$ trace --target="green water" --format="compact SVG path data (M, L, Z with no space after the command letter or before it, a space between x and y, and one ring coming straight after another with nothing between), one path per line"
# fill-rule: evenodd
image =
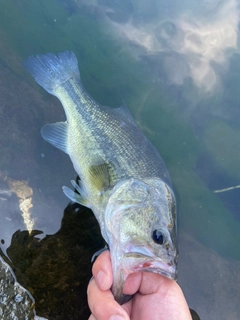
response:
M53 103L55 109L59 108L54 100L39 87L34 82L24 70L20 63L28 56L40 53L52 52L56 53L67 49L74 51L78 59L82 80L86 89L96 100L102 104L114 107L121 106L123 99L143 131L159 151L169 170L178 201L179 227L180 231L189 234L206 247L212 249L225 258L240 260L240 216L236 217L227 208L218 196L198 175L196 168L202 154L206 154L211 160L214 165L214 170L221 172L232 181L240 183L239 165L240 153L239 149L240 133L239 125L230 123L231 118L226 120L217 115L205 118L201 136L197 131L191 119L192 113L179 107L182 102L182 94L166 90L166 83L160 79L157 73L148 61L140 58L131 44L124 42L123 38L111 31L99 12L86 11L86 7L76 6L72 13L60 1L28 0L15 1L11 0L6 1L0 0L0 35L1 41L0 62L18 77L20 81L28 83L36 92L42 96L46 103ZM239 102L239 73L234 73L231 78L233 84L229 90L229 98L235 96ZM188 96L199 98L199 92L189 78L181 90ZM213 98L206 98L205 104L217 109L222 97L219 90ZM70 161L64 160L62 176L72 169ZM3 168L11 176L12 172L5 162ZM24 180L34 180L26 171ZM35 118L39 112L35 109ZM54 110L51 116L54 120ZM49 166L53 165L49 159Z
M138 113L138 106L141 105L140 124L150 129L154 134L146 133L160 152L170 172L180 205L180 215L181 227L196 235L202 242L224 255L239 259L240 251L236 251L234 247L235 243L240 241L239 224L225 208L214 194L201 181L194 172L195 163L204 146L197 139L189 123L181 118L181 111L178 107L177 102L172 100L161 84L154 87L151 81L151 73L145 66L131 56L128 49L122 48L123 43L114 39L113 35L107 33L103 22L99 19L93 20L80 10L72 15L56 1L52 0L48 2L44 1L1 1L0 24L6 49L12 51L20 61L32 54L48 52L59 52L67 49L75 52L78 58L80 67L82 80L86 88L96 100L103 104L115 107L121 105L123 98L133 114ZM238 165L235 160L240 155L237 147L240 133L238 128L234 129L217 121L216 125L211 123L207 126L203 143L208 151L216 157L216 165L231 168L230 175L239 176ZM19 66L15 69L11 61L3 61L14 71L24 77L26 72ZM221 153L225 151L220 144L225 142L227 149L227 153L233 155L223 162ZM146 101L142 102L145 94L151 91ZM218 236L224 233L228 239L227 244L224 237ZM4 47L0 53L4 57Z

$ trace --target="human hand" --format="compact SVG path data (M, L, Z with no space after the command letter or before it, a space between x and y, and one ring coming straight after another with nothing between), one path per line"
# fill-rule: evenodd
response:
M147 320L192 320L189 309L181 289L176 282L161 275L147 272L138 272L129 275L124 285L123 293L130 295L136 294L131 300L121 306L116 302L110 289L113 282L113 276L109 250L105 252L98 257L93 266L92 270L94 279L88 284L88 303L92 313L89 320Z

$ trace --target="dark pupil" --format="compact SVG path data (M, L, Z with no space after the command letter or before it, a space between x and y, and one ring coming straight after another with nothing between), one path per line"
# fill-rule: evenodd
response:
M162 233L158 230L154 230L153 233L153 239L157 244L161 244L162 245L164 241L164 237Z

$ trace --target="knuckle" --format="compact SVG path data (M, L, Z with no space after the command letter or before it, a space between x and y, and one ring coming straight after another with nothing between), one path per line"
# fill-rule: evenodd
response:
M106 307L106 302L104 301L96 301L96 302L92 304L92 306L91 310L93 314L96 318L100 320L103 319L105 313Z

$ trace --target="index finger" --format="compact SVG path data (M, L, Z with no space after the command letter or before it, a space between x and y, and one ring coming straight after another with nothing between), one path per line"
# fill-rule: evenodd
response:
M92 273L98 287L103 291L108 290L111 288L113 281L112 267L111 262L110 253L108 250L100 254L94 263L92 269Z
M114 316L118 319L126 320L130 320L125 310L115 301L111 291L110 290L102 291L97 285L95 280L94 279L89 283L87 292L88 298L88 304L90 309L92 313L92 315L89 319L105 320L114 319L115 319ZM116 317L118 316L119 318Z

